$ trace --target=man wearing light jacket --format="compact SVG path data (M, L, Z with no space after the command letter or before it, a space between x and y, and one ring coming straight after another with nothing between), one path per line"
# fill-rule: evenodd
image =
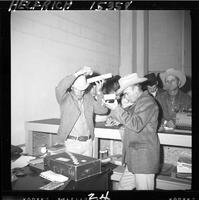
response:
M87 82L86 76L92 74L93 72L90 67L84 67L72 75L67 76L61 80L56 88L56 97L59 104L60 105L61 117L60 125L58 131L58 141L61 143L65 143L65 147L66 151L80 154L88 156L92 156L92 150L94 135L94 126L93 117L94 113L99 114L106 114L108 111L108 109L102 105L102 99L103 95L101 93L102 81L96 82L97 88L98 97L96 102L89 92L86 92L86 90L89 85Z

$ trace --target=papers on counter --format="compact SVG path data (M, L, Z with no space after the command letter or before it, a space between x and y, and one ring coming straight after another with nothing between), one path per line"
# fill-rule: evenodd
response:
M16 160L12 162L11 163L11 169L17 168L21 168L27 166L28 165L30 160L35 159L35 157L31 156L25 156L23 155L21 156Z
M56 173L50 170L43 172L40 173L40 175L41 177L51 181L64 182L68 180L69 178L63 175L59 174Z

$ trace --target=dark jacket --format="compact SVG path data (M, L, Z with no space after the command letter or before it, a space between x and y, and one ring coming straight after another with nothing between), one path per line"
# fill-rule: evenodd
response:
M164 89L158 87L158 89L156 93L155 98L158 98L156 97L165 91L166 90L162 90Z
M59 142L64 142L66 138L70 133L80 115L80 111L76 101L69 90L68 90L76 79L74 75L70 75L65 77L65 78L61 80L56 88L56 97L58 102L60 106L61 117L60 124L58 131L59 138ZM94 128L93 117L94 113L99 114L105 114L109 111L106 107L102 106L102 101L101 103L102 96L98 96L97 101L95 100L94 99L90 93L85 93L84 97L83 95L84 112L88 127L91 134L92 140L94 137Z
M170 120L175 119L176 115L176 112L172 111L172 106L170 101L170 97L167 91L164 92L159 94L158 94L157 98L156 98L160 105L162 110L161 110L163 117L162 115L162 120ZM175 104L177 107L178 111L183 111L184 108L185 110L191 108L191 97L188 95L184 93L180 90L179 90L176 96L175 103Z
M158 117L158 108L157 104L152 96L151 97L146 90L138 99L134 105L129 107L127 111L118 106L115 110L113 110L111 114L122 124L124 125L125 131L124 129L123 152L123 162L127 163L128 168L132 173L139 174L144 174L157 173L159 170L160 145L159 140L157 133Z

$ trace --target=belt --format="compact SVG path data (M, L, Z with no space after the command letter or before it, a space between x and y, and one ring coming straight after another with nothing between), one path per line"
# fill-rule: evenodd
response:
M66 138L69 139L70 139L82 141L86 141L91 138L91 134L90 136L80 136L78 137L70 135Z

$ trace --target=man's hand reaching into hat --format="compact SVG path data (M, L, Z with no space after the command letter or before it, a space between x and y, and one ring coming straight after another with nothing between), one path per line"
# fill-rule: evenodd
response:
M78 70L75 74L76 78L77 77L81 75L86 75L84 76L91 75L93 74L93 69L92 71L91 67L85 66L84 67Z

